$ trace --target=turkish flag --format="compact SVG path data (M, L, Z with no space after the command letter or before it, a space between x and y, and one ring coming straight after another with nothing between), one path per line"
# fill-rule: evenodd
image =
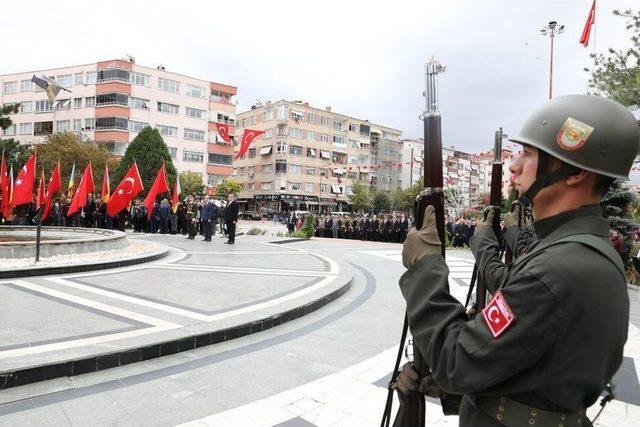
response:
M32 202L33 194L33 187L35 182L35 178L36 156L34 155L30 156L26 163L19 172L13 187L13 196L11 200L11 207L18 206Z
M239 150L235 157L236 159L244 155L248 149L250 144L253 142L256 137L266 132L260 131L248 129L244 129L242 137L241 145Z
M44 172L42 169L41 175L38 186L36 200L36 210L40 209L41 206L45 205L46 202L45 197L44 179L45 180Z
M48 183L45 200L45 208L42 217L43 222L47 218L52 208L52 199L54 194L61 188L60 169L60 163L58 163L54 169Z
M152 214L154 204L157 196L170 191L167 180L166 176L165 167L164 163L163 163L149 192L144 200L144 204L147 208L148 218L150 218Z
M220 123L215 123L218 132L225 142L230 143L231 139L229 135L229 126L228 124Z
M510 325L514 321L516 317L507 303L501 291L497 291L494 295L491 301L482 311L482 315L494 338L499 337Z
M595 23L595 13L596 1L594 0L591 7L589 14L582 33L581 38L579 42L585 47L587 47L589 43L590 34L591 28Z
M114 216L124 209L137 194L144 189L136 163L134 163L125 176L116 188L113 194L109 199L107 203L107 212L109 216Z
M77 190L74 195L68 211L67 216L69 216L76 212L80 209L87 205L88 193L93 193L94 187L91 162L89 162L82 176Z

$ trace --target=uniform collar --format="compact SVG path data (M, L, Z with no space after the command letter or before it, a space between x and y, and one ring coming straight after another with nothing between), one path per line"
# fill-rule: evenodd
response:
M602 212L598 204L583 206L575 210L568 211L537 221L533 224L536 235L541 239L554 240L575 234L594 234L603 237L608 237L609 222L602 216Z

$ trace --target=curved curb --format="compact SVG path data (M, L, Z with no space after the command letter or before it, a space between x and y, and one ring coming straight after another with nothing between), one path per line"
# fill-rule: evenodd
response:
M4 270L0 271L0 279L11 279L38 276L47 275L66 274L124 267L154 261L163 258L168 255L170 248L165 245L161 245L156 251L138 257L123 259L119 259L100 263L84 264L75 264L59 266L28 266L30 267L11 270Z
M343 295L351 288L353 280L353 274L343 285L329 293L300 306L253 321L244 323L220 330L178 338L154 344L131 348L118 352L93 356L76 360L46 365L9 372L1 372L0 376L5 378L4 389L62 377L69 377L103 370L156 358L223 342L264 331L302 317L319 309Z

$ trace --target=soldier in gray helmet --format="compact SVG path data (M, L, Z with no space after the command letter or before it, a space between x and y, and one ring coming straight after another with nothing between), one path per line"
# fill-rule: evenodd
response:
M406 303L410 329L431 371L431 375L419 379L409 364L405 366L396 386L402 391L418 389L431 394L438 389L463 395L460 413L460 426L577 426L592 425L585 412L603 392L622 362L623 348L627 338L629 303L622 261L608 241L609 223L602 216L598 203L614 179L627 179L640 142L640 129L632 113L620 104L604 98L582 95L556 97L531 115L513 141L523 145L523 151L509 167L524 203L531 205L538 242L532 245L512 265L502 282L488 286L493 292L485 308L472 319L468 318L463 306L449 294L446 265L441 255L433 207L427 207L423 228L410 232L403 247L403 263L408 269L399 282ZM474 235L474 254L478 260L481 275L491 260L498 262L499 243L490 226Z

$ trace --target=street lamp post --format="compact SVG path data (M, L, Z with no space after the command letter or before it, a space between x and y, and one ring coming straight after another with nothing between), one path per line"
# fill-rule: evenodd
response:
M549 83L549 99L553 98L552 97L553 73L553 62L554 44L554 40L555 36L564 33L564 25L560 25L555 21L551 21L539 31L544 36L550 35L550 60Z

